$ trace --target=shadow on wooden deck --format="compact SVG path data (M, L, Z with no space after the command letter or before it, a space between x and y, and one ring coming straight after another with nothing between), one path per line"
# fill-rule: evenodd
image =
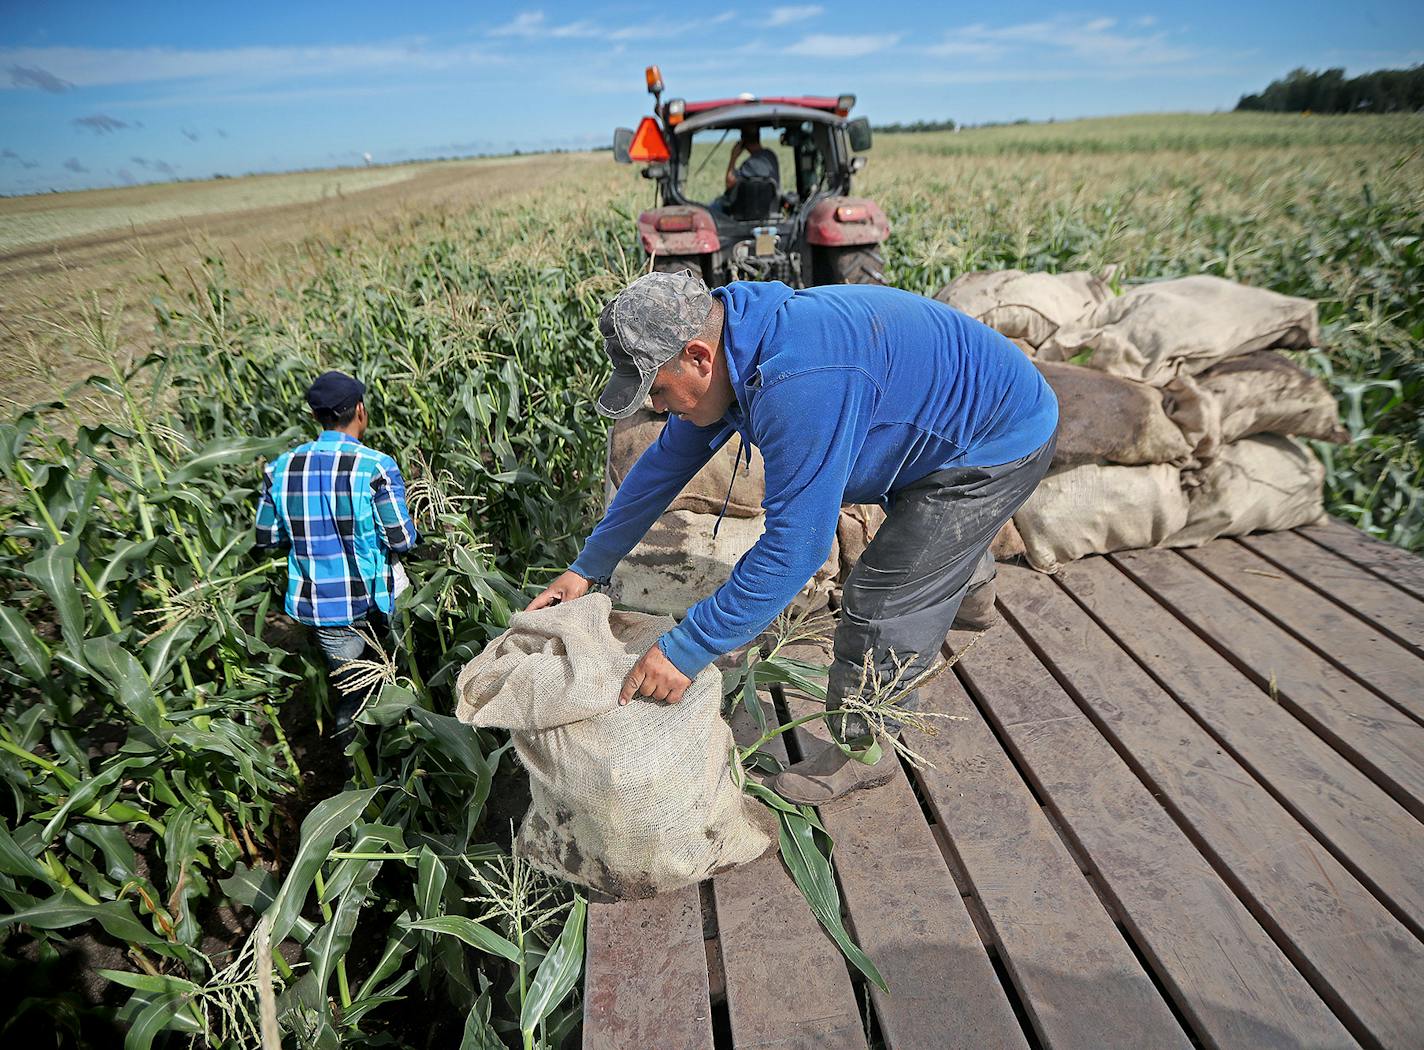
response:
M887 996L852 977L775 856L656 900L590 907L584 1048L887 1048L891 1050L1152 1047L1424 1047L1424 561L1335 523L1293 532L1218 541L1198 550L1137 552L1076 562L1052 578L1007 565L999 573L1000 622L922 695L926 708L961 717L915 744L934 766L823 807L849 925L891 986ZM792 759L818 743L803 728L788 742ZM795 712L802 702L778 693L765 698ZM953 634L946 647L963 648L972 636Z

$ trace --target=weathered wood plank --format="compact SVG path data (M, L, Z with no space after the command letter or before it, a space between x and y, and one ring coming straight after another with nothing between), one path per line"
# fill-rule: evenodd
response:
M1375 539L1355 528L1335 519L1319 524L1296 530L1311 541L1344 557L1419 600L1424 600L1424 559L1402 549Z
M1424 826L1328 744L1250 682L1211 646L1183 627L1168 611L1104 558L1090 558L1064 567L1055 579L1227 749L1418 935L1424 934Z
M710 1050L713 1046L707 960L704 946L698 888L694 886L646 900L589 903L583 1039L584 1050L625 1050L629 1047L657 1047L669 1050Z
M1294 532L1276 532L1241 537L1237 540L1319 593L1332 600L1417 654L1424 657L1424 602L1394 587L1337 554L1305 539Z
M1269 692L1419 818L1424 819L1424 728L1273 624L1174 552L1159 549L1112 555L1112 560L1221 652L1247 676Z
M1272 564L1238 543L1220 542L1179 553L1320 654L1418 720L1424 720L1424 660L1275 568Z
M952 674L944 674L921 690L923 709L967 719L946 723L934 738L915 737L915 748L935 765L915 775L989 923L997 948L1040 1041L1055 1050L1094 1050L1188 1046L1188 1039L1042 811L990 729Z
M888 1050L968 1050L1026 1048L1028 1044L926 820L902 772L891 783L875 790L853 793L818 808L821 819L834 840L835 867L853 935L879 969L890 990L888 995L872 986L871 996ZM803 756L827 744L830 735L823 720L793 730ZM830 654L811 645L788 647L787 656L828 665ZM819 705L788 691L787 703L793 718L814 711Z
M735 1047L751 1049L773 1046L778 1050L865 1050L867 1044L855 995L841 952L823 931L776 853L718 876L713 881L718 923L718 934L726 980L727 1000ZM740 709L733 721L734 734L744 746L760 735L750 717ZM778 739L769 749L785 761L785 750ZM775 724L775 711L768 710L768 718Z
M1079 707L1066 694L1018 635L1006 627L989 631L960 664L972 688L1069 834L1081 847L1125 924L1203 1044L1228 1050L1250 1047L1349 1046L1355 1043L1343 1026ZM1058 624L1034 625L1040 633Z
M1188 715L1052 581L1024 569L1001 569L997 588L1004 608L1082 705L1091 712L1099 729L1132 757L1145 779L1251 910L1356 1036L1367 1045L1415 1049L1424 1039L1424 946L1406 929L1229 756L1224 754ZM1199 573L1200 586L1216 586Z

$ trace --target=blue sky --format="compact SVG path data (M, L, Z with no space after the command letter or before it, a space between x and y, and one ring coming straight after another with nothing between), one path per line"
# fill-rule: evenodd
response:
M614 125L632 125L648 108L641 69L657 61L672 96L856 92L859 112L879 123L951 117L962 122L1057 118L1137 112L1223 109L1294 67L1344 67L1352 73L1424 62L1424 4L1417 2L1199 2L1191 6L1087 0L1078 9L1040 3L976 6L896 0L754 5L737 0L718 5L564 2L525 6L458 3L240 3L18 3L0 0L0 192L16 193L360 163L368 151L377 163L436 156L607 144Z

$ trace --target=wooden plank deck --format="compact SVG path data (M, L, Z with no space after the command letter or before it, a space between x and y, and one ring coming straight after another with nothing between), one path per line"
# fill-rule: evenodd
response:
M591 903L583 1038L585 1048L850 1047L891 1050L1142 1047L1424 1048L1424 562L1335 522L1294 532L1218 541L1198 550L1138 552L1077 562L1051 578L1009 565L999 571L1000 622L983 634L957 667L922 691L924 707L959 717L914 744L934 765L821 808L832 836L847 925L884 973L891 991L883 995L848 970L775 857L718 877L710 886L649 901ZM790 736L789 758L821 745L819 722ZM802 699L775 692L783 711L804 711ZM946 651L972 640L954 633Z

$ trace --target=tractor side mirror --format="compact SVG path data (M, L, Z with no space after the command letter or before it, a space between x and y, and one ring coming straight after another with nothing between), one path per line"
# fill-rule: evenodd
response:
M851 150L856 153L867 151L872 147L872 135L870 123L868 117L861 117L847 123L846 129Z
M631 164L630 149L634 135L633 129L619 127L615 129L612 148L614 161L621 164Z

